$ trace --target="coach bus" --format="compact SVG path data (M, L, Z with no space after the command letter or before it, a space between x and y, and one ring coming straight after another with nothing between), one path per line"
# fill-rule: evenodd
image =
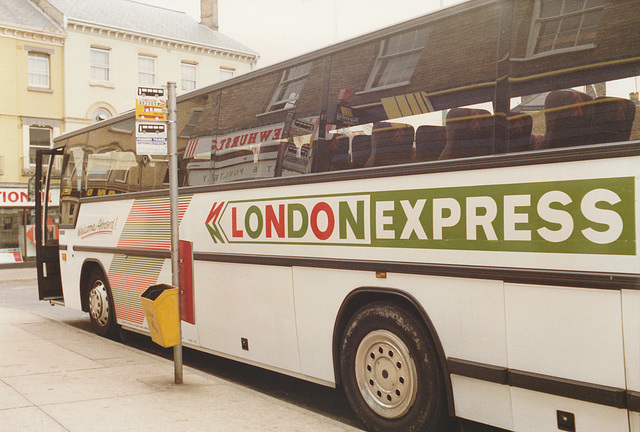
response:
M636 0L471 0L179 96L177 106L183 345L342 390L357 416L369 431L454 430L459 418L510 431L640 431L640 128L638 85L640 70L640 2ZM59 187L60 202L37 204L39 298L87 312L97 333L114 337L120 328L148 333L139 295L150 285L171 282L168 156L137 154L133 111L58 137L52 149L40 152L36 175L37 197Z

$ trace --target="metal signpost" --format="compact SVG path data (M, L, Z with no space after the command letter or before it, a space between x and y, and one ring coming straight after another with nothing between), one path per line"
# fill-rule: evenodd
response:
M177 120L176 97L176 82L170 81L167 83L168 95L168 142L169 164L169 179L171 226L171 252L172 286L179 287L179 230L178 207L178 172L177 149ZM182 357L182 344L181 342L173 348L174 360L174 382L177 384L183 384ZM178 295L178 311L180 311L180 295ZM180 328L180 341L182 340Z
M179 231L178 208L178 180L176 83L170 80L166 89L154 87L139 87L136 102L136 154L141 155L169 155L169 183L170 205L172 285L179 288ZM181 319L178 317L179 344L173 347L174 361L174 383L179 384L183 383ZM178 295L178 315L180 312L180 295Z

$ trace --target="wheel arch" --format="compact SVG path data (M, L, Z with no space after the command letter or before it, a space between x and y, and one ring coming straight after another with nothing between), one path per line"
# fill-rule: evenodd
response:
M389 301L397 304L416 314L426 328L436 348L445 385L449 415L454 416L455 412L451 380L443 347L434 325L425 310L411 294L399 289L375 287L361 287L348 294L340 307L334 327L332 345L332 350L335 380L337 385L341 385L341 378L339 370L340 348L342 337L349 321L356 311L368 304L379 301Z
M95 269L101 271L105 278L108 278L107 273L104 268L101 262L95 259L88 259L83 262L80 277L80 282L79 286L82 311L89 312L88 293L88 281L91 274Z

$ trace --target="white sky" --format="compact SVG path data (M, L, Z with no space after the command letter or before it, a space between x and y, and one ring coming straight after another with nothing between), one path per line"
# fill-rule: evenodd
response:
M442 6L449 6L461 0L219 0L219 23L220 31L260 53L259 67L263 67L307 52L434 11ZM145 3L185 12L199 20L200 14L200 0L135 0Z

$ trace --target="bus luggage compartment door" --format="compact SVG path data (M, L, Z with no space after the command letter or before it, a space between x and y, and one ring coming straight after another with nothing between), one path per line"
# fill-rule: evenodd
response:
M63 170L63 149L37 150L36 157L35 190L35 241L39 300L62 301L63 296L60 269L58 231L60 188L60 182Z

